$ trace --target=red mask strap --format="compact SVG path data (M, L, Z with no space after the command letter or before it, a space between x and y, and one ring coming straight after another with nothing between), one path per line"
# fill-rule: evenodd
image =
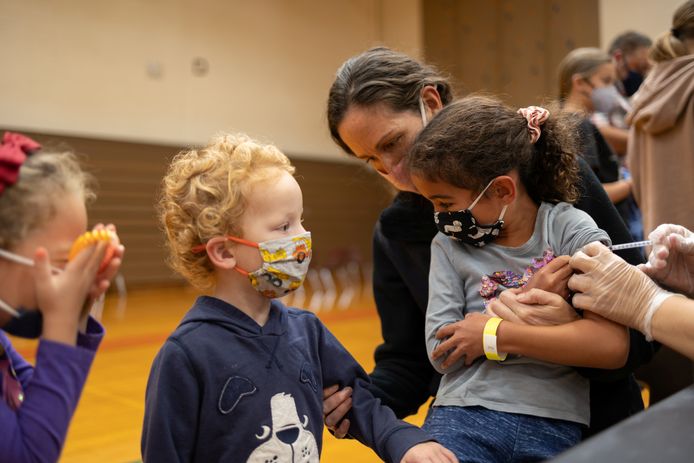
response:
M231 241L233 241L237 243L252 247L259 248L259 247L258 243L247 240L240 238L234 237L229 235L225 238Z
M239 273L244 276L248 276L249 274L249 272L240 268L241 267L235 266L234 269L235 270Z

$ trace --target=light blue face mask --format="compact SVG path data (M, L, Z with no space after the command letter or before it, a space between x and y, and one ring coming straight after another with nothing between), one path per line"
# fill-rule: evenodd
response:
M609 116L615 109L619 109L620 105L620 99L622 98L617 89L614 85L609 85L604 87L594 88L591 94L591 100L595 111Z
M3 310L14 317L1 329L6 332L14 336L31 339L38 338L42 333L42 329L43 321L42 314L38 309L14 308L2 299L0 299L0 310ZM30 267L34 267L34 261L6 250L0 249L0 256L13 262ZM62 272L59 268L52 267L52 271L56 273Z

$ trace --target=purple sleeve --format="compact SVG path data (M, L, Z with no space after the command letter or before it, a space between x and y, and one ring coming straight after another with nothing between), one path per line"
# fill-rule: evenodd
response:
M381 459L387 462L400 462L405 453L413 446L433 439L418 427L398 420L391 409L381 404L380 399L375 398L369 389L370 380L366 373L357 362L330 332L319 322L321 333L320 353L322 367L323 383L328 385L337 384L341 387L349 386L353 388L352 401L353 405L347 417L350 421L349 435L373 449Z
M103 336L103 328L97 322L89 320L87 333L78 336L78 346L71 346L47 340L41 340L38 346L35 369L27 362L8 344L6 349L24 390L24 401L18 410L14 411L6 404L0 401L0 463L45 462L54 462L58 460L66 435L69 424L79 399L97 348Z

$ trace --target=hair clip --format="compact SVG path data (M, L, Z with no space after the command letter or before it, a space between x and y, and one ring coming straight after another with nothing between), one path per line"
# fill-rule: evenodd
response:
M2 194L6 188L15 184L19 177L19 171L27 156L42 147L35 141L21 134L10 132L5 132L0 143L0 194Z
M101 273L109 264L115 253L116 247L113 242L118 239L112 231L105 229L100 229L98 230L88 231L78 237L73 244L69 253L68 260L69 261L73 260L82 250L92 245L102 241L109 243L97 273Z

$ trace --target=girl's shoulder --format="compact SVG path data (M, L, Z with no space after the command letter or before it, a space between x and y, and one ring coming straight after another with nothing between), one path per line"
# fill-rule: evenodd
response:
M597 227L594 220L585 212L577 208L572 204L564 202L560 202L555 204L543 202L540 208L540 213L544 212L549 220L554 221L580 223L584 223L589 226Z
M571 255L588 243L594 241L599 241L610 244L610 239L606 232L600 229L590 215L568 203L561 202L556 204L543 203L541 210L546 214L545 227L548 242L556 255Z

